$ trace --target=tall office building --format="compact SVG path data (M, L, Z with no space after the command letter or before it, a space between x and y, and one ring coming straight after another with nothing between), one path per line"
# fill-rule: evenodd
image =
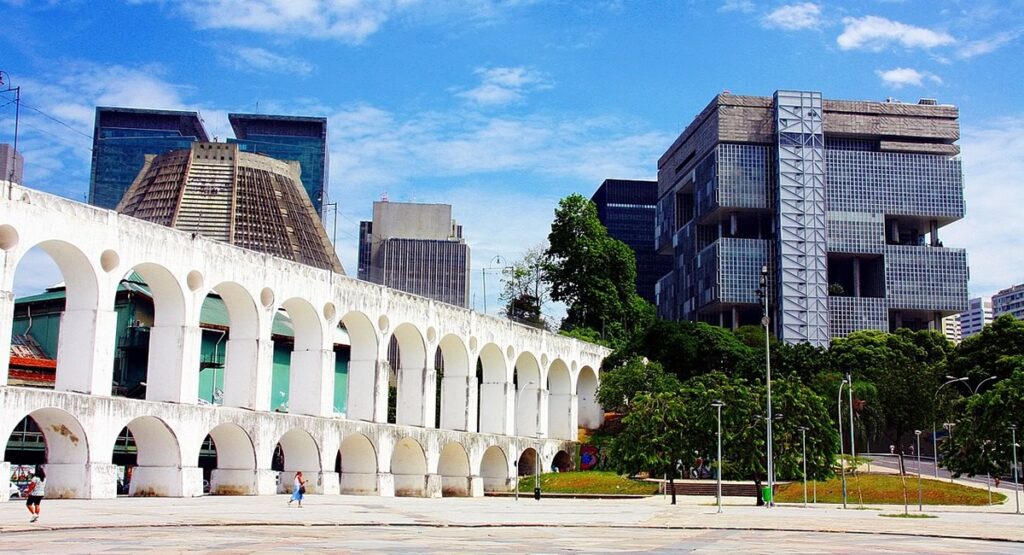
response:
M610 236L627 244L635 252L637 275L636 283L637 293L652 304L656 302L654 291L656 282L671 269L671 255L656 253L654 238L655 210L657 203L658 183L653 181L606 179L590 199L596 204L599 219L606 227Z
M452 217L450 205L436 204L399 203L381 201L373 203L373 220L360 222L360 234L358 278L453 305L468 307L470 252L462 237L462 228Z
M115 208L144 165L147 155L159 155L173 150L186 149L195 141L210 141L198 112L107 107L96 107L89 195L89 203L107 209Z
M950 341L959 344L963 338L961 324L961 315L955 314L943 318L942 323L942 334Z
M658 253L674 255L673 270L658 281L657 292L659 315L668 318L702 321L730 327L761 322L762 310L757 291L762 271L766 269L771 329L782 341L826 345L832 339L861 329L941 329L941 318L967 310L967 266L965 250L944 247L938 233L942 227L963 217L964 205L957 108L926 99L917 104L826 100L817 92L777 91L772 98L719 94L678 137L658 162L659 196L656 223Z
M23 184L23 178L24 160L21 153L15 151L12 145L6 144L0 144L0 181L9 181L16 184Z
M187 149L172 151L159 156L147 155L141 170L117 208L123 214L202 235L208 238L340 273L344 271L330 241L299 180L299 164L240 151L239 144L196 142Z
M969 309L959 314L960 337L965 338L975 334L981 332L984 326L992 323L994 318L993 305L993 300L990 298L977 297L969 300Z
M992 306L994 317L998 317L1004 314L1010 314L1019 319L1024 319L1024 284L1018 284L1002 290L992 296Z
M235 137L227 141L237 143L242 151L260 154L280 160L299 162L301 169L301 181L316 212L321 215L327 189L328 173L327 118L234 113L228 115Z

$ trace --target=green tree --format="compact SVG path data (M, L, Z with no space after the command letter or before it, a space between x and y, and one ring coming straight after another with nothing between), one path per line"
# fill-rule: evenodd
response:
M543 278L546 245L540 244L528 249L519 260L515 261L502 271L504 287L498 298L506 304L506 315L511 320L547 330L548 324L543 316L543 309L550 299L549 287Z
M633 357L620 366L603 373L597 396L598 401L605 410L625 413L629 411L631 402L638 394L645 393L649 394L678 392L681 384L675 376L666 373L660 364L641 357Z
M672 487L676 473L677 460L684 451L683 445L685 434L679 433L686 422L685 407L675 393L664 392L660 393L642 393L633 398L631 412L622 419L622 428L609 444L611 465L618 471L630 475L645 472L655 476L668 475ZM673 503L675 499L675 490L673 486Z
M607 367L617 366L634 356L644 356L661 364L666 371L682 380L716 371L734 374L751 365L756 351L745 345L729 330L703 323L662 321L657 320L642 332L633 336L629 342L606 359ZM763 358L759 367L763 377Z
M577 193L560 200L548 238L549 246L545 254L546 261L543 267L544 280L550 284L551 299L567 303L567 315L561 326L564 331L584 327L598 331L604 337L621 340L650 323L654 313L653 308L635 293L636 265L634 253L627 245L609 236L606 229L598 218L594 203Z
M966 376L971 378L972 383L976 383L987 376L993 375L1000 379L1008 378L1024 360L1024 321L1018 320L1011 315L1004 315L995 319L992 324L985 326L982 331L963 340L950 356L949 369L951 374L959 377Z
M940 444L944 465L957 476L964 475L972 476L989 473L995 476L1004 476L1012 474L1012 462L1013 458L1010 425L1017 425L1018 442L1024 435L1024 365L1020 364L1005 380L1001 380L985 392L969 397L961 402L961 414L950 438Z

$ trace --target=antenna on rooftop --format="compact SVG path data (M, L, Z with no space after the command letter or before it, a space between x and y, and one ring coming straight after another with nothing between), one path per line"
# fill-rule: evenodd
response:
M388 195L388 194L386 191L382 193L381 196L380 202L389 202Z

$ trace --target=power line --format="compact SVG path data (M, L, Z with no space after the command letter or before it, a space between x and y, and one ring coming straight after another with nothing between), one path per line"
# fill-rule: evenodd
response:
M22 101L21 105L40 114L46 118L59 124L67 128L75 133L83 136L91 140L94 138L90 135L85 133L77 129L71 125L55 117L48 114L40 109L27 104Z

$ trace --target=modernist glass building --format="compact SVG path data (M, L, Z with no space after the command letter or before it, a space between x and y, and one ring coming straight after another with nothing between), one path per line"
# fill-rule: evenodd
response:
M241 151L264 155L278 160L299 162L301 170L301 181L316 212L321 215L327 189L328 175L327 118L254 114L228 114L236 138L227 141L238 144Z
M606 227L610 236L628 245L635 252L637 271L636 287L638 295L653 304L656 302L654 291L657 280L671 269L671 256L656 253L653 234L657 201L658 183L654 181L606 179L590 199L596 204L599 219Z
M139 109L111 107L96 107L88 203L104 208L114 209L144 165L147 154L158 155L174 150L188 149L194 141L208 141L209 137L197 112Z
M965 216L959 146L958 108L926 99L917 104L825 100L815 91L777 91L772 98L718 95L686 129L659 160L658 197L655 230L658 253L673 255L672 269L660 279L655 290L660 317L705 322L731 327L759 323L763 312L756 292L763 268L768 271L770 327L783 341L825 345L833 338L861 329L942 329L941 319L967 309L967 263L965 250L945 247L939 237L940 228Z

